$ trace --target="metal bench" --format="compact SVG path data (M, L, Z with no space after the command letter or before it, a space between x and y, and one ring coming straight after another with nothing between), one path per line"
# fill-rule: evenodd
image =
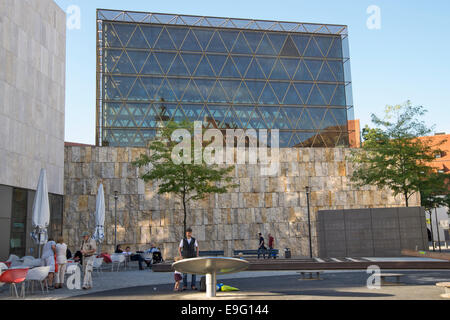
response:
M199 251L199 255L200 257L215 256L224 256L224 251L222 250L212 250L208 251Z
M445 293L440 295L443 298L450 299L450 282L440 282L435 284L437 285L435 286L442 287L445 289Z
M250 256L257 257L258 255L258 250L234 250L233 253L234 257L240 257L241 252L243 256ZM277 249L272 249L272 255L271 257L277 258L279 254L279 250ZM265 252L266 256L269 254L269 250L268 248ZM261 254L262 256L262 253Z
M300 280L307 280L305 279L312 280L321 280L320 275L322 272L323 274L323 270L304 270L296 272L302 275L301 276ZM309 277L306 277L307 274L309 274Z

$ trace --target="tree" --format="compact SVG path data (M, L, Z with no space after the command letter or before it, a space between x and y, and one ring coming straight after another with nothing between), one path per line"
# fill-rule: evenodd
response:
M385 115L382 119L373 114L371 116L374 128L365 127L363 131L363 144L361 150L354 150L351 155L351 160L359 165L355 170L351 180L360 186L370 184L381 188L388 187L397 195L401 194L404 198L406 207L408 206L410 197L422 189L431 196L431 190L436 187L437 172L430 164L435 158L436 154L442 152L438 148L439 143L433 146L429 139L417 139L428 134L432 131L420 118L427 112L422 106L412 106L408 100L404 105L386 106ZM440 178L440 183L447 181Z
M172 141L171 139L172 133L178 129L186 129L190 132L191 142L193 146L193 124L189 122L183 122L178 124L174 122L168 122L165 128L161 129L159 138L151 142L149 146L150 151L150 155L142 154L133 164L140 168L146 168L145 172L140 176L145 182L152 181L158 181L159 185L158 194L173 194L181 200L184 214L183 225L185 233L187 226L187 212L189 201L204 199L206 195L214 193L222 194L228 192L229 188L237 186L231 183L232 177L228 175L235 168L232 166L221 168L217 165L208 165L202 160L202 164L187 164L182 162L178 164L172 160L172 152L175 146L179 144L180 140ZM179 152L180 158L184 155ZM205 147L202 146L202 153ZM193 149L190 154L193 155Z
M426 180L422 181L420 188L421 200L421 204L425 209L427 211L431 212L433 208L445 207L450 208L449 178L448 174L442 173L435 171L428 176Z

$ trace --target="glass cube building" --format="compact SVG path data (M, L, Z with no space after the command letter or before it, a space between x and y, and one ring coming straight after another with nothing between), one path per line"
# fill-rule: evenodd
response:
M97 145L145 147L167 121L202 121L205 128L280 129L280 147L325 147L348 146L349 136L348 121L353 120L353 111L347 27L342 25L330 25L208 17L106 10L98 9L97 14Z

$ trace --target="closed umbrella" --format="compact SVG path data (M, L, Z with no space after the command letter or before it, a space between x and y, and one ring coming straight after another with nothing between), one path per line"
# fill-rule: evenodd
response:
M97 195L96 200L95 222L96 225L93 237L97 242L101 244L103 242L104 236L104 232L105 210L105 206L104 191L103 186L104 185L100 184ZM101 251L99 248L99 252L101 253Z
M41 249L41 245L45 243L48 238L47 232L47 228L49 224L50 217L50 213L48 191L46 174L46 170L42 168L41 170L32 209L32 219L33 231L31 235L34 240L38 245L39 249L38 253L40 258Z

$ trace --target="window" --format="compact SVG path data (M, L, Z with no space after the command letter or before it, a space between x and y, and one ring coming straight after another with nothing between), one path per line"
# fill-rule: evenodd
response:
M11 221L10 248L10 254L14 254L21 257L25 255L26 247L26 233L27 211L27 190L15 188L13 190L12 204Z

